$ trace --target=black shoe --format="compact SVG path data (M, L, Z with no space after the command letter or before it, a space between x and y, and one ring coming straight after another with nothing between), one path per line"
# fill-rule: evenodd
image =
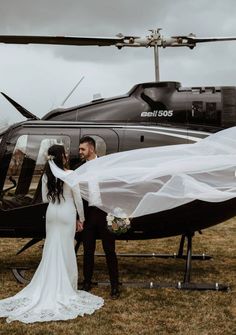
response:
M83 282L82 289L83 290L88 292L91 291L91 282Z
M112 289L111 287L111 291L110 295L113 300L114 298L114 300L119 298L120 296L120 292L118 287L113 287Z

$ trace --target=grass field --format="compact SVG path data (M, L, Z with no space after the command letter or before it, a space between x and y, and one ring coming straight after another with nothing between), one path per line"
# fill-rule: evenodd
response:
M93 289L93 293L102 296L105 300L104 307L91 316L79 317L74 320L63 322L38 323L29 325L25 325L18 322L7 324L4 319L0 319L0 334L10 335L41 335L64 334L72 335L76 334L85 335L154 335L174 334L183 335L236 335L236 218L224 223L205 230L202 235L196 234L193 241L193 254L204 253L214 256L212 260L204 261L195 260L192 264L192 282L216 282L228 284L231 288L229 292L206 291L187 291L168 288L162 289L150 289L123 287L120 299L114 301L109 298L109 287L97 287ZM149 258L123 258L119 257L120 276L122 281L163 282L175 283L183 280L184 260ZM35 268L40 260L43 245L36 245L26 252L18 256L15 256L16 251L27 242L21 239L1 239L0 244L0 298L10 296L18 292L23 286L16 282L9 268L13 266L28 266ZM117 252L170 253L177 252L180 238L173 238L144 241L117 241ZM96 256L95 280L107 280L107 271L104 258ZM80 269L82 260L79 255L78 262ZM98 243L98 251L101 251L100 243ZM32 275L33 270L27 274Z

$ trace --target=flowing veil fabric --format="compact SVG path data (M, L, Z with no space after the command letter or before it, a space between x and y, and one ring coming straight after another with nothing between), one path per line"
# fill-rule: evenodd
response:
M188 144L140 149L112 154L88 162L69 174L66 174L50 161L51 169L55 176L63 180L72 187L79 188L82 197L89 201L89 205L94 205L119 217L136 217L166 210L179 206L197 199L210 202L220 202L236 197L236 126L212 135L194 144Z

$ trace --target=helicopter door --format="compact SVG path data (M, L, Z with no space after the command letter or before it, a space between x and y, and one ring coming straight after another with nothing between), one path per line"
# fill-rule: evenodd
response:
M103 156L107 154L116 153L119 149L119 139L117 134L112 129L102 128L88 128L84 129L81 129L81 137L86 136L90 136L94 139L96 143L96 147L97 155L99 156Z
M25 134L18 137L15 146L11 146L13 149L10 163L8 169L3 189L2 205L2 209L8 210L41 202L41 183L40 183L46 160L48 148L53 144L64 144L67 153L69 153L70 143L70 137L63 135L27 135ZM15 187L11 187L14 183Z

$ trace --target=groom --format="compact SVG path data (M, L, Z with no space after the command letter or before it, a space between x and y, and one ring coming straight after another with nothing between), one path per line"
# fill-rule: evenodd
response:
M85 222L83 226L82 236L84 249L83 270L84 280L82 289L86 291L91 291L91 284L94 266L94 255L96 247L96 239L98 236L102 240L102 244L105 255L111 284L111 292L110 294L112 299L117 299L120 294L119 290L118 265L115 249L115 237L107 228L106 216L107 214L98 208L93 206L88 206L88 202L84 201ZM92 137L88 136L81 137L79 148L79 154L83 164L89 161L97 158L95 141Z

